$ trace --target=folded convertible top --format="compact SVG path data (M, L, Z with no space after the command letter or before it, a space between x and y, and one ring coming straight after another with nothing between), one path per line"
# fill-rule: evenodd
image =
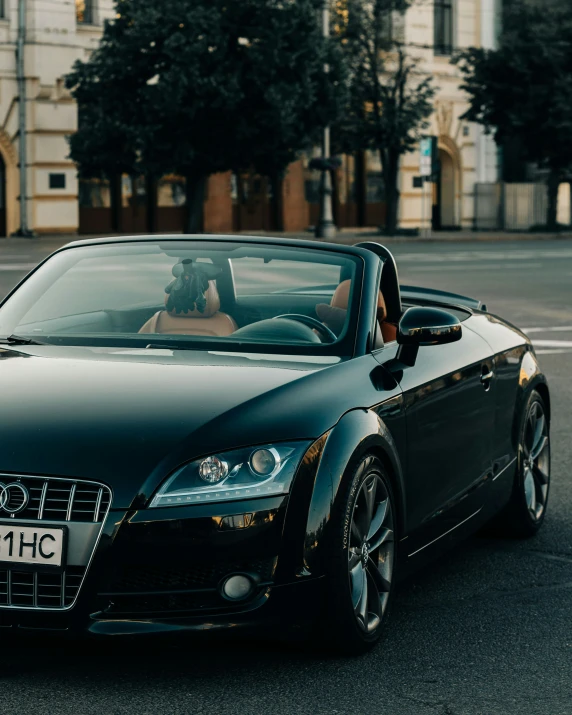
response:
M439 290L412 286L400 285L402 299L406 302L409 300L416 302L446 305L466 307L473 310L478 310L487 311L486 306L479 300L453 293Z

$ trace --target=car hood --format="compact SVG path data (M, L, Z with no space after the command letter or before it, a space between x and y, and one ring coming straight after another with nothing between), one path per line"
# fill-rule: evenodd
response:
M340 362L339 358L319 358L185 351L37 346L0 350L0 473L64 476L102 481L113 487L113 507L122 508L143 504L155 488L174 468L190 459L215 451L283 439L313 439L325 428L307 411L300 417L300 396L289 398L291 383L298 383Z

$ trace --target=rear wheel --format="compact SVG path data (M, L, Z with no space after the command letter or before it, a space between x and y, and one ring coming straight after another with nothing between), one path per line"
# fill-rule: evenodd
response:
M393 593L393 578L396 559L395 504L391 483L380 461L371 455L363 458L355 469L347 476L344 495L340 503L333 525L334 534L327 566L327 587L325 617L322 624L327 641L345 654L359 654L371 648L381 637Z
M534 390L530 395L523 413L519 435L518 460L518 470L511 499L499 522L503 524L503 530L510 535L521 537L527 537L535 535L541 527L545 518L550 486L550 429L546 406L540 394Z

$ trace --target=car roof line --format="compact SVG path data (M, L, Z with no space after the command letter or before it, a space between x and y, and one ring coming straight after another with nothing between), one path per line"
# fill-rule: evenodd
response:
M252 235L220 234L139 234L141 235L116 236L80 239L61 246L55 253L73 248L102 245L109 245L135 242L182 241L204 241L242 243L258 243L267 245L290 246L315 250L323 250L334 251L356 255L364 255L372 252L356 246L295 238Z

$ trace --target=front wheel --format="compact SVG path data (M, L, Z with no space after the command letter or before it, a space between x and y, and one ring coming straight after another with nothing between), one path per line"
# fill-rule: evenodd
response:
M381 462L375 457L371 455L362 458L357 467L344 477L345 489L332 523L333 535L327 567L327 584L325 616L322 623L324 633L329 643L344 654L359 654L371 648L381 637L393 593L393 579L396 560L396 545L395 528L396 520L395 503L391 483Z

